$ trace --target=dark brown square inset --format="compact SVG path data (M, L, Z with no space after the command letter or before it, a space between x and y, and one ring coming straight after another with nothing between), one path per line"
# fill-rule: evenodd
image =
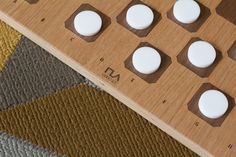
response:
M179 54L178 53L177 60L178 62L183 65L196 74L201 77L208 77L212 72L215 68L222 58L222 55L220 51L214 47L216 51L216 58L214 62L210 67L206 68L199 68L190 63L190 61L188 59L188 49L193 42L201 40L200 38L192 38Z
M34 4L38 2L40 0L24 0L26 1L30 4Z
M236 0L222 0L221 2L216 9L216 12L221 16L227 20L235 25L236 25Z
M236 61L236 40L228 51L228 53L229 57Z
M138 46L129 57L125 60L124 65L125 63L125 67L138 76L144 80L149 83L155 83L161 76L170 65L172 62L170 57L157 48L146 42L143 42L138 45ZM133 53L139 48L146 46L151 47L158 51L161 57L161 63L160 67L157 71L153 73L148 75L144 74L141 73L136 70L133 65L132 60Z
M192 112L192 113L196 115L200 118L205 121L209 124L214 127L218 127L221 126L224 121L229 114L232 110L235 105L235 101L233 97L230 96L226 93L219 89L213 85L209 83L204 83L198 90L196 93L193 97L188 104L188 110ZM217 90L225 94L228 100L229 104L227 112L221 117L217 119L211 119L204 116L200 111L198 106L198 102L202 94L208 90Z
M189 24L185 24L178 21L173 14L173 5L172 7L167 13L167 17L171 20L175 22L175 23L179 25L190 32L197 32L198 30L204 23L211 14L210 9L209 9L198 1L195 1L199 4L201 11L201 13L198 19L193 23Z
M137 0L132 0L123 10L117 17L116 20L117 18L117 23L118 23L123 26L127 29L135 34L140 37L144 37L148 35L151 31L157 24L161 19L161 14L151 7L142 2L143 1ZM138 30L131 27L129 25L126 20L126 14L128 10L131 6L135 5L137 4L143 4L147 6L152 10L154 14L154 18L153 22L151 26L147 28L142 30Z
M111 21L110 17L107 16L100 11L95 8L89 4L82 4L65 22L65 27L88 42L92 42L96 40L104 31L111 23ZM83 12L81 11L86 11L84 10L89 10L93 11L97 13L101 16L102 20L102 27L101 29L96 35L88 37L86 36L81 35L75 30L74 25L74 19L78 13Z

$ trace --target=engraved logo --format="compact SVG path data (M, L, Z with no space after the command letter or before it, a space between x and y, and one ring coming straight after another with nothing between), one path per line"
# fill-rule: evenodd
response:
M115 83L119 81L120 79L120 74L116 72L115 71L115 70L109 67L107 68L106 69L103 74L103 77L107 78L109 80L113 83Z

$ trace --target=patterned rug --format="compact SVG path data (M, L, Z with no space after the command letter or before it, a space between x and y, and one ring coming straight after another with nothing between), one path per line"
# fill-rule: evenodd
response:
M0 157L57 157L61 156L72 157L89 157L93 156L110 157L114 157L119 156L123 157L160 156L162 157L169 156L185 157L198 156L150 123L105 92L98 88L89 81L25 37L2 22L0 22L0 126Z

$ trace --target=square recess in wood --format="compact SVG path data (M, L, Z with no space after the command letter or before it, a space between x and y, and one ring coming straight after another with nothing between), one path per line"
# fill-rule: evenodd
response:
M74 33L79 36L83 39L88 42L92 42L96 40L104 31L111 23L111 21L110 17L107 16L100 11L95 8L89 4L83 4L65 21L65 27ZM83 12L81 11L86 11L84 10L89 10L93 11L97 13L101 16L102 20L102 27L101 29L96 35L88 37L86 36L81 35L75 30L74 23L74 19L78 13Z
M167 13L167 17L171 20L185 29L190 32L197 32L200 27L201 27L211 14L210 9L205 6L198 1L195 1L199 4L201 11L201 13L198 19L193 23L189 24L185 24L180 22L174 17L173 12L173 5L172 7Z
M188 110L190 111L209 124L214 127L218 127L221 126L224 121L229 114L232 110L235 105L235 101L233 97L230 96L226 93L213 85L209 83L204 83L198 90L194 96L193 97L188 104ZM225 94L228 100L229 104L227 112L221 117L217 119L211 119L204 116L200 111L198 106L198 102L202 94L208 90L217 90Z
M236 62L236 40L228 51L228 53L229 57L235 60Z
M135 34L139 37L144 37L148 35L151 31L157 24L161 19L161 14L157 11L151 7L147 5L141 1L137 0L132 0L123 10L117 17L116 20L117 18L117 23L118 23L127 29ZM138 30L131 27L129 25L126 20L126 14L128 10L131 6L135 5L137 4L143 4L147 6L152 10L154 14L154 18L153 22L151 26L147 28L142 30Z
M218 14L227 20L235 25L236 25L236 0L222 0L220 4L217 6L216 11Z
M138 46L129 57L125 60L124 65L125 63L125 67L138 76L144 80L149 83L155 83L167 69L170 65L172 62L170 57L157 48L146 42L143 42L138 45ZM147 75L141 73L136 70L133 65L132 61L133 53L139 48L146 46L151 47L158 51L161 57L161 64L159 69L155 72L151 74Z
M196 74L201 77L209 77L209 76L215 68L222 58L222 55L220 51L214 47L216 51L216 58L214 62L210 67L206 68L198 68L192 64L190 62L188 59L188 49L193 42L201 40L200 38L192 38L183 49L178 55L177 57L177 61Z
M40 0L24 0L26 1L30 4L34 4L38 2Z

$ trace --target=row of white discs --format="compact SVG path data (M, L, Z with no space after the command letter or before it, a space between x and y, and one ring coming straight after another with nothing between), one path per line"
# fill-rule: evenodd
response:
M97 13L93 11L89 10L86 10L79 13L76 16L74 20L74 26L77 32L82 35L85 36L93 36L97 34L101 29L102 27L102 20L101 16ZM147 28L152 25L154 18L154 14L152 10L152 9L145 5L141 4L137 4L132 6L128 9L128 10L126 14L126 20L130 27L131 27L138 30L142 30ZM198 3L193 0L178 0L175 4L173 9L173 13L175 17L178 21L182 23L189 24L194 22L199 18L201 10Z
M221 92L217 90L208 90L203 93L200 98L198 103L200 112L204 115L209 118L215 119L220 117L224 115L228 108L228 101L225 95ZM161 66L161 57L158 51L153 48L149 47L141 47L135 51L132 58L132 62L135 69L139 72L143 74L151 74L157 71ZM198 68L206 68L212 65L216 58L216 52L213 46L209 43L205 41L196 41L189 46L188 53L188 58L189 62ZM75 18L74 21L74 27L78 33L84 36L94 36L101 30L102 26L102 20L99 14L93 11L88 10L80 12ZM126 20L130 27L139 30L145 29L149 27L152 23L154 19L154 15L152 10L147 6L142 4L138 4L130 7L126 14ZM189 24L195 22L199 18L201 10L197 2L193 0L177 0L173 8L173 13L175 17L178 21L182 23Z

